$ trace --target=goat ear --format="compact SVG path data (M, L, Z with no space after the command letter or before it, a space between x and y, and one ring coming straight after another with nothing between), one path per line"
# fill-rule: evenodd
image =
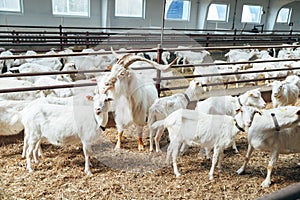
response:
M253 93L249 92L248 95L249 96L253 96Z
M195 85L198 86L202 86L202 85L199 81L195 81Z
M107 98L106 97L105 102L113 101L113 98L109 98L111 97Z
M86 97L88 101L93 101L93 96L89 95L87 96Z
M234 111L237 113L238 113L242 111L241 108L239 108Z
M254 112L257 113L260 115L262 115L262 111L258 110Z

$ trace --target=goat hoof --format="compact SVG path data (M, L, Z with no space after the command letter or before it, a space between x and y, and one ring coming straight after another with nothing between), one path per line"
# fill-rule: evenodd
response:
M144 146L140 145L139 144L138 149L139 151L143 151L144 150Z
M244 170L243 169L239 169L238 171L237 169L237 174L240 175L244 173Z
M156 150L157 155L158 154L162 154L162 150L158 149L160 150Z
M89 171L85 171L85 172L87 175L88 176L92 176L92 173Z
M269 187L271 183L270 182L265 180L265 181L262 182L261 186L265 188Z
M117 146L113 149L116 151L120 151L122 149L118 146Z

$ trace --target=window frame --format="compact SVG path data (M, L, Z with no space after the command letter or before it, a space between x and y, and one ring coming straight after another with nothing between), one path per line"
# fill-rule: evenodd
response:
M70 10L67 11L69 12L60 12L54 11L54 6L55 8L54 1L55 0L51 0L52 4L52 15L56 17L72 17L89 18L90 16L90 4L91 6L90 0L86 0L88 4L87 14L81 14L78 12L70 12ZM70 0L66 0L68 4L70 4ZM83 12L82 12L80 13L85 13Z
M146 4L146 0L141 0L142 2L142 11L141 9L142 14L141 15L137 15L121 14L117 14L117 0L115 0L114 3L114 17L121 18L145 18L145 14L146 10L145 12Z
M249 4L244 4L242 8L241 21L241 23L245 23L256 24L260 24L262 19L263 11L263 6L259 5ZM260 12L258 17L258 21L243 21L243 18L244 8L246 6L258 7L260 8Z
M281 24L289 24L291 19L292 9L293 8L290 8L284 7L280 9L277 15L276 19L276 23ZM282 9L288 9L288 14L287 19L284 23L283 21L278 22L278 18L280 13Z
M184 22L190 21L191 15L191 11L192 5L191 7L192 1L190 0L181 0L181 1L190 3L188 4L188 8L187 12L188 12L187 16L189 16L185 19L181 18L182 19L176 18L168 18L167 15L168 13L167 6L165 7L166 11L165 9L165 14L164 19L170 21L186 21ZM167 2L166 3L167 5Z
M225 3L211 3L209 6L207 14L206 20L212 22L228 22L230 7L230 5ZM211 5L214 5L212 4L221 5L225 5L226 7L226 9L225 18L220 20L219 18L219 20L213 19L208 19L209 13L209 12Z
M23 13L23 0L17 0L19 4L18 7L19 5L19 10L15 10L3 8L2 10L0 7L0 13L10 13L14 14Z

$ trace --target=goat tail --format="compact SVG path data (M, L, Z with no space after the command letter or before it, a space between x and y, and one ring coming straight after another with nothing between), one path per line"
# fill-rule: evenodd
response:
M158 129L159 128L164 130L165 129L165 125L164 124L165 120L160 120L155 122L151 125L152 130L153 129Z

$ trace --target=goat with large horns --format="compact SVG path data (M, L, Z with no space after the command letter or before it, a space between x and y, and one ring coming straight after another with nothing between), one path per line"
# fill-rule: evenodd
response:
M143 128L147 123L147 119L149 108L158 96L157 91L153 83L146 82L137 75L129 66L138 61L141 61L149 63L157 69L164 71L169 70L171 66L175 63L177 59L168 65L162 65L155 62L139 56L131 54L126 54L121 57L112 67L108 80L104 83L103 88L104 93L111 92L116 105L115 112L115 120L118 131L118 140L116 145L116 149L121 149L121 141L123 133L124 128L130 124L133 123L136 127L138 134L138 149L143 151L144 147L142 139L142 134Z

